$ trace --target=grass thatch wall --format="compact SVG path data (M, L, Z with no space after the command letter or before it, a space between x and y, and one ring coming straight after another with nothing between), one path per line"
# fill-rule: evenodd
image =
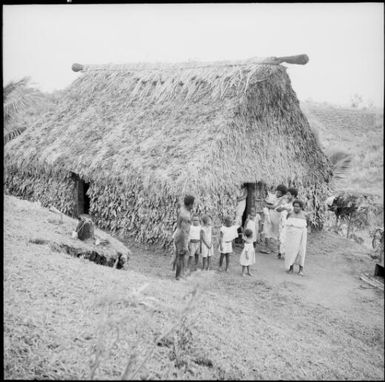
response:
M293 182L299 186L322 185L330 176L330 166L300 109L285 68L281 66L245 64L236 64L200 65L196 64L152 66L86 67L84 73L64 93L55 113L39 121L21 136L5 145L5 166L25 171L74 172L90 184L91 212L100 226L129 232L141 241L166 243L170 238L175 221L178 199L186 193L191 193L197 197L197 208L219 218L235 209L235 190L243 183L261 181L274 185Z
M43 207L54 206L62 212L74 217L74 212L75 202L74 198L75 184L71 178L69 173L54 174L41 171L25 171L15 168L6 168L4 175L4 184L6 192L15 196L32 201L40 201Z

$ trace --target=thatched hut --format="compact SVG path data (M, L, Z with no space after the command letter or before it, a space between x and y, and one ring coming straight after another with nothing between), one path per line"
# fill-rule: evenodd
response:
M74 70L81 70L81 74L64 92L55 112L47 118L43 118L5 146L5 183L7 191L25 198L38 199L45 205L52 204L67 214L90 213L98 226L134 236L136 240L166 245L170 243L180 197L188 192L196 197L197 211L210 213L217 225L224 213L234 215L237 189L245 183L249 188L248 206L254 202L260 185L294 184L303 191L308 189L313 196L327 183L331 174L329 162L319 147L306 119L300 109L298 100L286 72L286 67L248 60L239 62L164 64L139 64L92 66L73 66Z

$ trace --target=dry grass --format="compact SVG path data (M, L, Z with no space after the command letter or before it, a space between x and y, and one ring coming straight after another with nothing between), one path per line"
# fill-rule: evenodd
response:
M345 153L351 156L350 168L334 183L334 187L338 190L367 193L371 194L378 197L379 202L383 203L383 111L378 109L361 109L343 108L325 104L320 104L308 102L303 102L301 106L313 129L317 131L322 146L325 152L330 155L334 153Z
M141 379L345 379L382 380L384 371L383 344L383 293L360 288L359 272L373 266L357 244L330 235L310 236L306 278L281 274L278 261L266 255L259 254L254 277L246 280L239 275L237 260L233 257L229 274L214 272L194 272L191 277L179 283L175 282L167 259L152 248L132 247L133 255L129 271L120 271L50 251L47 246L29 243L30 221L30 203L6 197L5 202L14 201L12 210L5 209L4 294L4 377L12 379L120 379L125 376ZM24 222L24 230L16 229ZM40 225L38 216L33 224Z
M319 148L306 120L302 114L285 68L279 65L258 65L246 61L236 65L176 66L171 70L153 67L118 70L87 71L66 90L54 114L40 122L6 149L5 158L7 167L16 166L18 171L53 168L56 172L64 168L79 174L82 178L100 182L121 183L127 186L133 183L141 184L151 194L179 194L184 191L202 195L231 192L242 183L261 181L274 184L288 180L323 182L329 175L329 167L325 157ZM271 150L273 145L280 149Z

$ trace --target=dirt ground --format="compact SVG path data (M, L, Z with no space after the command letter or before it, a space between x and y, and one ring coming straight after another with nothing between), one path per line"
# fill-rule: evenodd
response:
M284 273L283 262L272 255L258 253L252 277L240 277L239 254L232 255L229 273L217 272L218 253L213 258L213 271L196 271L185 279L177 282L171 269L170 258L163 251L129 243L132 253L127 271L114 269L50 250L49 246L30 243L31 234L54 239L56 226L52 224L52 232L39 222L49 212L32 203L5 196L4 207L4 377L14 379L118 379L122 377L161 379L295 379L384 380L384 292L361 281L359 277L362 273L373 273L375 261L371 259L366 248L330 233L314 233L309 236L304 277Z

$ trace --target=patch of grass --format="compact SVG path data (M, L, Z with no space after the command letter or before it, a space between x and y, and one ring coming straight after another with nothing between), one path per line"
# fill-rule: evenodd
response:
M343 179L334 180L334 185L337 190L368 193L377 197L379 202L383 203L383 111L377 108L369 109L356 109L339 107L324 103L302 102L301 107L309 121L310 125L317 135L325 152L331 155L336 152L342 152L350 155L352 159Z
M49 245L28 245L29 238L43 237L35 227L43 224L49 239L58 226L45 226L46 217L37 206L30 220L32 204L7 196L5 205L4 290L4 377L10 379L70 379L81 380L98 379L117 380L123 377L139 379L177 379L181 380L256 379L344 379L383 380L383 296L370 295L359 288L358 276L362 270L369 271L373 262L357 244L326 232L309 235L306 277L289 277L272 256L259 254L254 277L246 280L240 276L239 247L231 260L229 273L195 271L185 280L176 283L167 258L158 250L135 247L129 269L124 271L98 266L88 261L50 250ZM218 262L217 252L213 264Z

